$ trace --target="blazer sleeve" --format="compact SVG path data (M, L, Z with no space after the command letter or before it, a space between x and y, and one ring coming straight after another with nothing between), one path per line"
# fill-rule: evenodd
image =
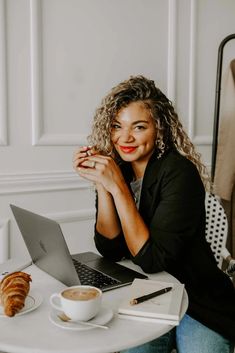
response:
M135 257L132 258L133 262L140 266L145 272L150 273L161 271L167 271L173 274L181 267L186 253L198 238L205 236L204 226L205 224L205 208L204 204L205 194L204 187L196 167L190 161L183 159L176 160L163 166L156 184L152 191L153 200L150 202L154 204L151 220L143 214L143 218L147 219L150 233L150 239ZM149 209L146 204L144 209ZM145 189L141 191L147 192Z
M106 258L107 258L113 261L119 261L124 258L130 258L130 253L126 244L124 236L122 232L119 234L113 239L109 239L107 238L97 231L96 227L96 223L95 221L94 232L94 239L95 245L100 254ZM96 192L96 198L95 202L96 210L96 221L97 219L97 214L98 196Z
M98 232L95 227L95 234L94 239L96 247L100 254L106 258L107 258L113 261L119 261L123 259L124 258L130 258L130 253L127 247L123 234L121 233L116 237L113 239L108 239Z

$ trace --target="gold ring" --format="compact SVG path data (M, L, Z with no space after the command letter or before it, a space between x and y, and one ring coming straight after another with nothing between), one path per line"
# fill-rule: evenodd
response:
M97 162L93 161L92 166L93 169L95 169L96 163Z

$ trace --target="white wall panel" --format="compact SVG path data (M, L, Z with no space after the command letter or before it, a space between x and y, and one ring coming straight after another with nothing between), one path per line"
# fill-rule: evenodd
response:
M87 134L89 133L92 114L102 97L113 85L133 74L145 74L157 79L163 89L167 90L167 74L169 78L168 86L172 86L173 72L168 73L174 65L173 40L174 26L169 32L169 41L167 41L168 31L168 24L172 26L175 13L175 1L171 0L167 2L150 0L145 4L139 0L114 1L102 0L78 1L74 0L62 1L47 1L31 0L31 51L33 145L72 145L85 143Z
M6 60L6 45L5 22L5 2L4 0L0 0L0 146L3 145L1 146L7 145L8 140L7 131L7 88L6 73L7 69Z

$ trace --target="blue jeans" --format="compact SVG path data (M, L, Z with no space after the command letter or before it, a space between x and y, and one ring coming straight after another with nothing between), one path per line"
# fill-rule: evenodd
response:
M175 345L175 328L170 331L164 335L160 337L159 338L137 347L132 348L124 351L119 352L122 353L171 353Z
M176 342L177 352L178 353L233 353L234 348L234 344L219 334L203 325L186 314L181 321L179 326L159 338L147 343L137 347L120 352L123 353L170 353L175 346Z
M177 353L214 353L233 353L234 349L234 344L230 341L214 331L208 328L202 324L192 318L188 315L185 315L176 329L176 339Z

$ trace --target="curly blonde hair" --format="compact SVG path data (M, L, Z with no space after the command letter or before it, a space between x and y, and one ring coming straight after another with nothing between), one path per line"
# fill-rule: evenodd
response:
M149 111L156 124L157 136L156 147L159 159L165 151L171 147L175 147L179 153L194 163L198 170L204 184L207 189L210 183L209 176L205 166L201 161L201 155L196 151L194 146L184 129L170 100L162 93L160 89L156 87L154 81L139 75L140 76L133 76L114 87L103 99L100 106L96 110L93 122L92 130L91 134L88 138L89 143L96 147L102 153L106 155L110 155L117 159L118 158L111 140L111 130L112 122L122 108L126 107L133 102L142 102Z

